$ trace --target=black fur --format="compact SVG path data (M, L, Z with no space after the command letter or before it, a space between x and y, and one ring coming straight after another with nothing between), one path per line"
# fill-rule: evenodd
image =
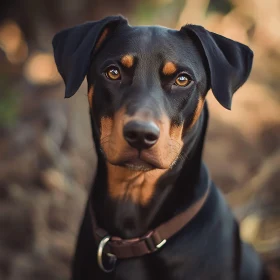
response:
M65 97L70 97L77 91L86 75L89 85L94 84L94 93L91 114L93 137L96 145L98 158L98 167L78 238L76 252L73 263L72 280L112 279L125 280L150 280L154 279L179 280L187 279L196 280L266 280L263 266L260 259L253 249L240 240L238 225L220 192L212 181L202 160L203 145L207 126L208 114L206 103L196 123L190 129L199 97L204 98L211 87L217 100L226 108L230 108L233 94L247 79L251 70L253 55L251 50L246 46L194 25L186 25L179 31L156 26L140 27L131 27L123 17L108 17L100 21L92 22L68 29L57 34L53 40L54 54L58 69L66 85ZM170 123L184 126L183 145L178 161L159 180L153 197L147 205L138 205L129 200L113 200L108 193L106 158L101 150L100 139L100 122L103 117L112 117L122 107L126 107L126 114L131 117L139 110L144 108L156 120L160 120L163 113L168 116ZM88 206L92 203L97 217L98 224L111 234L125 238L139 237L186 208L203 195L210 180L211 184L209 197L200 212L186 227L168 241L164 247L155 253L138 258L117 261L116 269L112 273L106 274L98 267L96 257L98 243L94 240ZM120 68L122 79L118 81L109 81L104 74L104 69L113 64ZM193 82L186 87L174 86L174 79L182 71L187 73ZM176 74L166 77L162 75L161 71L165 61L174 61L178 68ZM133 67L126 69L119 65L119 58L127 53L135 55ZM106 27L109 27L110 33L99 49L95 51L95 44Z

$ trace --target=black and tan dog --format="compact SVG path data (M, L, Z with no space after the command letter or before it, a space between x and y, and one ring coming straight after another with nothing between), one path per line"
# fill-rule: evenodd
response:
M88 83L88 95L93 134L98 156L98 169L82 223L73 264L72 280L114 279L127 280L177 279L202 280L208 279L219 280L254 280L267 279L261 261L254 251L240 240L238 225L221 194L212 181L201 159L208 117L205 99L207 92L211 88L217 100L223 107L230 109L233 94L247 79L251 70L253 55L251 50L246 46L206 30L202 26L186 25L179 31L156 26L131 27L122 16L112 16L99 21L86 23L57 33L53 41L55 61L66 86L66 97L73 96L86 76Z

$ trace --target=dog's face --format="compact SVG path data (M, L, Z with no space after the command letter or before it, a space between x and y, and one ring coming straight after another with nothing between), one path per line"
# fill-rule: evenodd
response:
M159 27L131 27L127 25L122 25L115 29L111 35L107 34L108 38L101 35L99 43L100 47L95 51L88 75L89 89L89 100L94 117L102 150L108 162L114 165L119 165L138 170L148 170L153 168L164 169L170 168L178 158L184 145L187 141L188 132L194 127L202 109L207 89L206 59L192 38L182 32ZM109 33L106 29L102 33Z
M105 157L110 164L122 166L135 170L168 169L173 166L177 159L181 157L184 146L184 157L190 152L200 114L202 110L207 90L211 87L216 98L225 108L230 108L232 95L246 80L250 72L252 63L252 53L248 47L216 34L210 32L199 26L186 25L180 31L157 27L130 27L123 17L109 17L100 21L88 23L58 33L53 40L54 52L58 69L66 83L66 97L70 97L76 92L86 75L89 87L88 96L94 123L95 134Z

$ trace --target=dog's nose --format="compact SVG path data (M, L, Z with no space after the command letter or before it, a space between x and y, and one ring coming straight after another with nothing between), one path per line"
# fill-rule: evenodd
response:
M129 122L124 126L123 130L123 134L125 139L131 147L135 148L139 150L151 148L154 144L155 145L158 140L160 132L159 127L153 122L138 121L134 120Z

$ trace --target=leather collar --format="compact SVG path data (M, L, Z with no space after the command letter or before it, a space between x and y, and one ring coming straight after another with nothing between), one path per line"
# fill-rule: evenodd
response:
M96 220L92 205L89 204L90 213L92 221L93 231L95 239L98 245L97 260L101 269L106 272L110 272L112 270L107 270L103 265L103 255L104 253L115 262L118 259L124 259L143 256L154 252L161 248L167 241L190 222L202 208L208 196L210 188L210 183L211 183L207 168L203 164L201 172L202 172L199 184L207 184L207 188L203 195L198 199L189 207L172 218L149 232L143 236L131 239L123 239L119 237L111 236L103 229L98 226Z

